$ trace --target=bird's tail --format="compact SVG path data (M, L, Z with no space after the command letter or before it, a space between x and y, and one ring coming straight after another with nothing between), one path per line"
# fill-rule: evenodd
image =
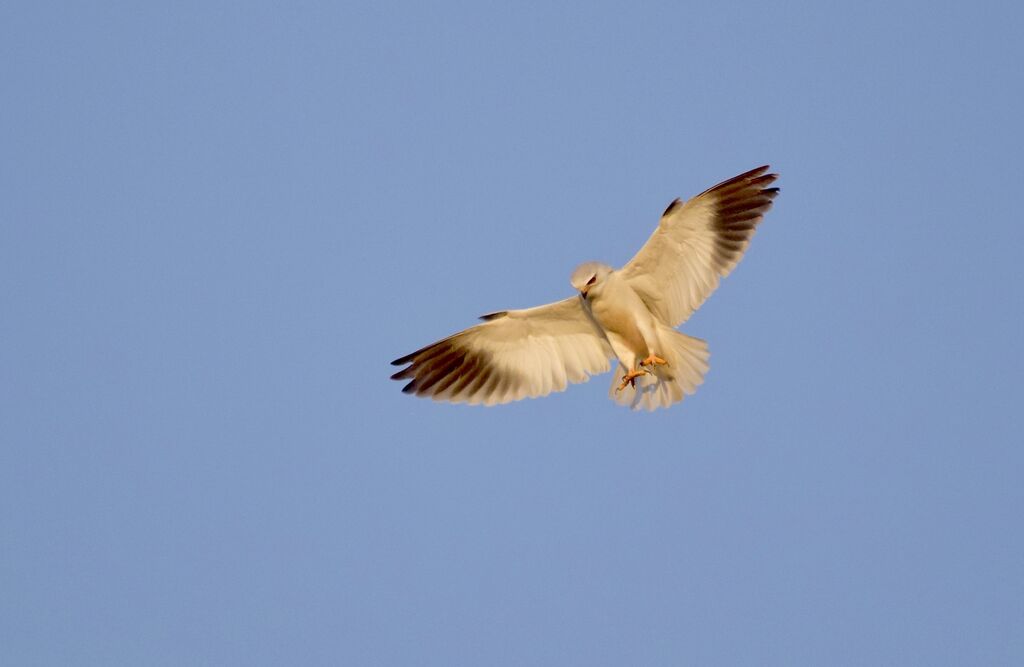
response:
M636 409L653 410L660 407L667 407L681 400L688 394L693 394L701 383L708 368L709 351L705 341L661 325L658 332L662 349L656 352L663 355L668 364L649 367L652 373L637 377L635 385L618 390L626 370L620 364L618 373L614 375L609 396L618 403Z

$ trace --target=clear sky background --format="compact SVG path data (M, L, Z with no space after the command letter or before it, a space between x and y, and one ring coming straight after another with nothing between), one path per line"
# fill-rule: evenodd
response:
M1024 485L1022 225L1024 54L1020 3L885 2L849 3L365 3L3 3L0 16L0 665L337 665L1024 664ZM741 265L683 330L710 341L712 369L699 393L667 411L633 414L606 399L608 375L547 398L487 409L435 403L402 395L387 362L498 309L535 305L570 295L569 274L584 259L623 264L650 234L667 202L769 161L783 190Z

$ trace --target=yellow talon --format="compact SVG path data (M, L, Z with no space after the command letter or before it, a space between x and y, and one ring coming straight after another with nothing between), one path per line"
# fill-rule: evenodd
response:
M640 363L641 366L662 365L668 365L668 362L652 353Z
M635 388L635 378L648 374L650 372L641 368L636 370L632 370L623 376L622 383L616 390L616 392L620 391L628 385Z

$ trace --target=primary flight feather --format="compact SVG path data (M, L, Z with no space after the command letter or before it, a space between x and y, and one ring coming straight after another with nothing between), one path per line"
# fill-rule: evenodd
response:
M651 410L669 406L695 392L709 366L706 342L674 330L688 319L740 260L756 228L779 190L771 186L777 177L766 165L731 178L684 202L677 199L663 213L659 225L638 253L620 270L595 261L581 264L569 280L579 295L530 309L502 311L483 316L484 322L391 362L405 368L392 375L392 379L409 380L402 391L439 400L489 405L543 396L610 370L610 360L617 360L620 373L613 378L609 396L619 404Z

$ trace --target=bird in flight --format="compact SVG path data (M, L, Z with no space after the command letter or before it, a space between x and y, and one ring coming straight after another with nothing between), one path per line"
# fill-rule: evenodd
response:
M402 367L391 379L408 381L402 392L449 402L490 405L544 396L610 370L610 360L618 361L618 369L608 394L620 405L651 410L671 405L694 393L707 371L709 354L706 342L677 331L739 262L756 228L780 190L771 186L777 177L765 165L731 178L684 202L676 198L663 213L659 225L639 252L620 270L596 261L577 266L569 281L579 294L563 300L527 309L501 311L482 316L483 322L391 362Z

